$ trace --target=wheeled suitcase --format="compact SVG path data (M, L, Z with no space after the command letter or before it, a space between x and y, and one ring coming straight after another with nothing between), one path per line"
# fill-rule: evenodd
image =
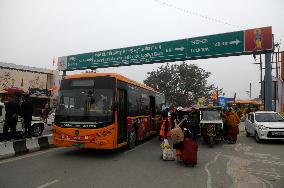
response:
M192 140L193 139L187 138L184 141L182 149L181 160L185 163L183 164L188 164L194 166L197 164L197 156L198 146L197 142Z

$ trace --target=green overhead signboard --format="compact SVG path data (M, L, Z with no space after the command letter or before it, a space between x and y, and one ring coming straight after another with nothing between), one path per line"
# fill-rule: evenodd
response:
M251 52L255 50L268 50L272 49L272 31L270 26L265 28L262 28L226 33L178 40L158 43L149 44L131 47L108 50L75 55L66 56L58 58L58 69L61 70L90 69L132 65L143 64L147 64L159 62L168 62L172 61L196 59L200 58L217 57L241 54L245 52ZM261 40L256 43L256 39Z
M179 40L167 42L157 43L145 45L131 47L102 51L75 55L67 56L65 62L67 59L67 70L78 69L96 68L122 66L128 65L143 64L158 62L178 60L186 59L186 50L187 40L183 39Z
M243 30L238 32L234 32L208 36L192 38L186 39L188 40L187 57L188 59L193 58L212 56L221 56L227 54L231 54L240 53L244 52L244 34Z

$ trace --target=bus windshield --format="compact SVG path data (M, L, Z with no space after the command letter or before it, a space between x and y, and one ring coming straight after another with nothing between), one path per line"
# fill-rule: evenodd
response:
M114 96L114 79L107 77L95 77L97 78L85 79L79 79L63 80L61 85L60 92L60 98L58 107L56 113L55 121L60 122L64 121L67 122L95 122L101 124L110 124L113 120L113 114L112 107Z

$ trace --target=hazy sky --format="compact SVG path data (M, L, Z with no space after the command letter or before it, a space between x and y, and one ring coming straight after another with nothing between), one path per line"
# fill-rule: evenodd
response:
M20 0L0 0L0 62L6 62L43 68L53 68L52 63L54 57L119 48L200 36L223 33L260 27L272 26L272 30L275 35L275 42L283 41L280 50L284 50L284 26L283 22L284 14L284 0L278 0L178 0ZM246 91L249 90L249 83L252 82L252 97L258 97L260 89L260 75L259 66L253 64L254 60L252 56L239 56L213 59L189 61L186 63L195 64L212 73L208 81L223 89L227 97L232 97L236 91L238 98L248 98ZM97 72L116 72L140 82L146 78L148 72L163 64L153 64L151 65L139 65L127 67L101 69Z

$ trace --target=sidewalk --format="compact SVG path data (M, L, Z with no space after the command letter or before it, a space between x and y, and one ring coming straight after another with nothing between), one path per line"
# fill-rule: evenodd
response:
M50 135L46 135L39 137L35 137L24 139L14 140L10 141L6 141L0 142L0 159L2 159L18 155L31 152L37 151L43 149L48 148L53 146L52 138L52 134L48 134Z

